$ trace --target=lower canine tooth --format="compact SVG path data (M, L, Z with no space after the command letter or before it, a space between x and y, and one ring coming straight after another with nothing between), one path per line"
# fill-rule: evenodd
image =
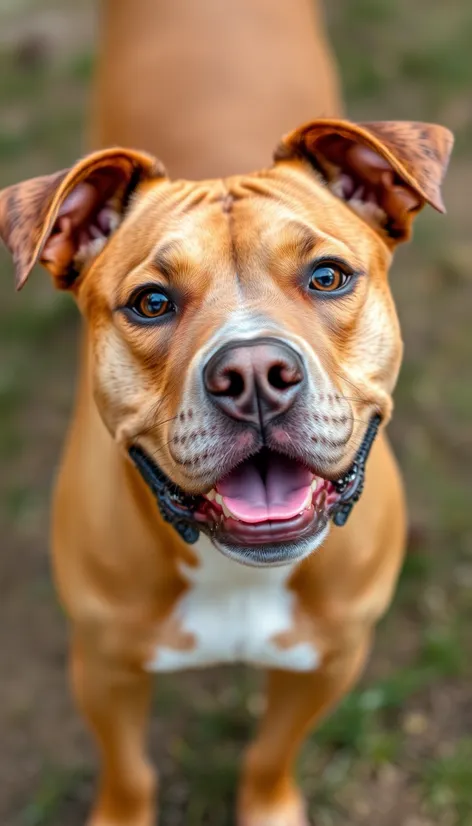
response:
M233 515L229 509L227 507L223 500L222 499L221 505L223 512L224 516L227 518L231 518L234 516Z
M312 499L313 491L311 487L308 493L305 501L302 507L301 513L310 507L312 503Z

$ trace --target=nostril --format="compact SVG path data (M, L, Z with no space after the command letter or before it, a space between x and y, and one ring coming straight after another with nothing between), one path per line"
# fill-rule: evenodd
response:
M217 381L211 391L214 396L223 396L236 399L242 395L245 387L243 375L234 369L225 369L220 375Z
M270 367L267 376L270 386L278 390L284 390L301 382L301 378L299 370L293 365L289 365L282 362Z
M234 398L237 398L242 395L245 386L244 381L243 375L235 370L228 369L225 373L225 376L227 380L227 388L224 392L224 395Z

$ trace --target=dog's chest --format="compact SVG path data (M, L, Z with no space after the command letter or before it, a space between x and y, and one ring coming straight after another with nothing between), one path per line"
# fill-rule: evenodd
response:
M195 546L201 562L197 568L184 568L190 586L167 620L153 656L148 665L148 670L160 672L238 662L261 666L303 671L316 669L319 654L311 641L288 643L279 639L283 635L287 638L294 630L294 594L286 587L291 567L264 569L244 566L223 556L204 536ZM166 629L172 629L171 634L166 634Z

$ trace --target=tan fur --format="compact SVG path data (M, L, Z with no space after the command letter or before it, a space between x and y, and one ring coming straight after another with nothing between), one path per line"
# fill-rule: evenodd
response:
M162 165L137 152L96 153L62 174L19 185L0 194L0 233L12 251L20 286L40 257L59 286L71 286L86 321L78 394L55 491L52 544L57 587L72 624L72 680L77 701L101 749L102 775L91 822L95 826L151 826L155 817L155 780L143 748L150 699L150 678L145 669L163 646L183 658L199 645L179 612L205 565L197 547L188 547L160 517L153 496L126 456L129 445L137 440L183 489L196 493L209 489L221 463L250 445L251 432L239 447L229 421L222 424L200 392L198 378L204 362L213 349L239 335L273 335L291 343L306 361L310 380L303 418L288 415L271 439L290 439L299 455L334 479L351 464L373 411L388 420L403 347L387 277L394 242L378 213L371 224L330 190L333 155L319 154L318 135L374 147L400 177L375 182L376 192L408 227L412 219L396 207L415 197L415 212L428 200L441 209L439 188L451 141L440 127L316 121L285 138L271 167L267 144L290 126L284 118L340 111L321 29L311 28L306 0L287 4L253 0L222 16L213 0L203 0L191 26L181 5L140 0L132 9L126 0L111 0L105 6L96 128L103 142L126 141L149 152L167 148L169 168L205 178L197 183L165 179ZM238 826L306 826L302 799L292 779L293 761L306 733L355 683L367 656L374 625L389 604L402 559L405 536L405 514L402 487L395 461L382 431L368 461L365 490L344 529L333 528L321 549L288 570L286 578L265 579L257 592L272 598L277 587L293 606L290 627L266 641L281 659L300 645L317 660L316 670L269 670L267 707L256 739L245 757L238 804ZM113 200L123 218L101 252L78 272L69 272L77 246L74 228L61 217L61 206L80 183L92 187L97 205ZM122 308L138 285L169 280L184 304L177 323L147 328L131 323ZM361 275L350 298L317 303L300 288L300 272L317 256L343 258ZM241 93L229 102L203 79L205 59L191 52L209 19L212 25L211 59L241 81ZM169 70L165 34L174 48L188 37L193 73ZM267 80L253 68L260 63L281 82L262 113L254 109ZM229 586L252 586L236 562ZM236 68L233 61L246 35L250 46ZM124 191L134 173L135 191L128 202ZM299 78L299 97L292 101L289 87ZM245 142L249 116L254 112L257 121ZM273 33L266 37L265 14L274 22ZM80 227L92 218L90 208L80 215ZM253 165L266 162L265 170L247 175ZM207 90L195 106L195 89ZM228 121L218 133L223 112ZM325 78L317 88L312 77Z

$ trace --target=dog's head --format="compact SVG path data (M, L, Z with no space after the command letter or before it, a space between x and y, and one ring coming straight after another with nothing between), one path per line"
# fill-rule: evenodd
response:
M286 136L276 151L274 166L257 174L203 182L169 181L160 163L142 153L115 148L90 155L69 170L11 187L0 194L0 234L14 256L18 288L23 285L37 260L49 270L58 286L73 290L86 321L96 403L109 432L126 451L133 444L143 449L181 490L196 497L193 518L210 533L220 550L253 564L278 563L301 557L321 543L339 494L336 483L351 465L374 413L388 420L403 347L387 277L394 246L409 237L413 219L426 202L443 212L439 189L452 144L452 135L441 126L391 122L356 125L343 121L319 120Z

